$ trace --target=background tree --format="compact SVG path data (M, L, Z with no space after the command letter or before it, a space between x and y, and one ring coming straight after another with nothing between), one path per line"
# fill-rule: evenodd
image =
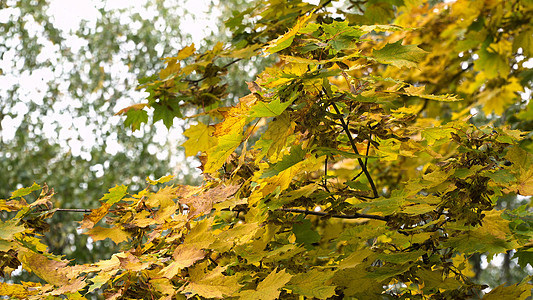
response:
M95 18L84 19L73 29L56 25L65 20L54 20L49 1L2 1L2 12L6 19L2 26L0 49L3 57L0 120L4 126L1 132L0 161L2 171L0 175L0 196L8 198L13 187L30 186L34 181L50 183L60 193L54 198L56 204L64 208L93 208L105 188L118 183L130 184L134 189L139 189L146 176L158 176L176 171L185 182L192 182L193 178L186 164L179 164L180 157L162 133L164 126L143 129L142 134L134 134L117 126L118 118L112 116L123 106L142 99L143 95L135 90L138 75L144 76L163 65L160 57L169 55L190 37L182 36L179 19L187 15L177 3L144 2L143 7L133 7L121 9L111 8L102 1L94 10ZM88 262L107 257L112 253L112 243L97 242L87 245L87 239L75 232L82 215L58 213L51 220L51 232L45 237L52 253L68 255L80 262ZM94 246L99 251L89 251Z
M517 93L531 86L527 65L531 52L527 21L533 7L528 1L480 2L473 8L460 0L451 5L428 2L351 1L332 15L331 1L321 1L318 6L298 1L263 1L233 15L226 23L234 34L231 44L216 43L204 52L191 45L166 60L166 68L140 82L149 95L147 100L119 111L134 131L145 126L152 108L154 121L161 119L167 126L182 112L201 121L187 129L186 155L200 154L205 181L201 186L157 186L171 181L171 175L152 181L138 193L123 185L114 186L102 199L102 206L84 217L81 227L95 240L109 239L124 246L124 250L93 264L67 266L67 262L49 252L34 233L43 228L43 220L59 210L49 210L51 193L44 186L38 199L30 204L24 198L42 188L37 185L17 190L0 207L18 214L2 223L3 272L20 265L44 279L45 283L1 284L6 295L37 298L49 295L77 296L100 289L110 298L162 298L183 297L265 299L306 297L313 298L409 298L460 299L482 296L483 285L475 282L469 259L479 254L490 256L515 250L521 268L530 263L530 198L532 194L530 133L518 130L529 123L528 112L516 114L516 108L528 105ZM248 85L250 92L231 107L222 107L228 100L226 73L229 67L263 53L280 58ZM485 298L526 298L531 292L529 277L513 285L494 288ZM446 57L440 50L453 43L464 33L463 53ZM512 199L519 195L524 203L518 207L498 205L502 198ZM487 115L482 120L469 115L478 108ZM414 24L433 24L427 31L414 28ZM512 42L511 54L497 50ZM501 62L513 63L511 67L490 68ZM104 216L113 227L99 225Z

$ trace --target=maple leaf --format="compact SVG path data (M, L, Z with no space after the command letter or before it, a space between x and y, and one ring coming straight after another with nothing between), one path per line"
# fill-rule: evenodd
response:
M333 276L334 272L322 270L313 269L310 271L305 273L301 273L291 278L290 282L285 286L293 292L300 295L306 297L322 299L326 299L331 297L335 295L335 286L328 285L324 284Z
M219 137L217 145L207 150L207 161L204 166L204 173L211 173L215 172L222 167L226 160L235 150L242 142L243 137L241 133L234 133Z
M22 284L14 284L2 282L0 282L0 295L1 295L12 298L23 299L27 299L36 294L39 292L38 287L37 287L33 290L29 289L29 287Z
M107 200L106 203L110 205L112 205L119 201L126 195L127 191L127 186L123 185L118 186L117 184L116 186L110 189L109 188L109 193L107 193L99 200Z
M130 236L130 234L122 229L115 226L110 228L96 227L92 228L88 231L83 234L91 235L91 238L95 241L103 240L107 238L111 239L116 245L124 241L127 241Z
M181 270L187 267L191 266L196 262L204 258L206 253L202 250L195 247L195 246L185 244L183 245L179 245L175 250L172 255L174 260L167 266L161 270L162 276L166 278L171 279Z
M239 296L244 299L270 300L274 300L278 298L280 293L280 289L286 285L291 279L293 276L289 274L284 270L277 272L277 267L263 280L258 284L256 290L244 290L239 293Z
M519 299L521 300L526 299L531 296L531 290L533 287L533 285L526 283L517 283L510 286L506 286L503 284L490 291L490 292L483 297L484 300L490 300L511 299Z
M178 54L176 58L178 60L183 60L189 57L196 51L194 43L193 43L189 46L187 46L182 49L178 51Z
M40 185L39 185L34 182L31 187L25 187L18 189L17 190L13 192L10 198L11 199L25 196L33 192L34 191L38 190L41 188Z
M373 57L378 61L386 64L390 64L399 68L405 67L410 68L416 67L418 62L420 62L426 56L427 52L421 49L415 45L401 45L402 41L401 40L396 42L385 45L382 49L373 51Z
M269 102L258 101L252 108L250 113L250 117L272 117L279 116L286 108L292 104L292 101L288 101L281 103L279 98Z
M194 196L183 198L179 200L180 203L185 204L189 207L190 211L188 215L188 219L192 219L197 216L207 212L210 212L213 207L213 204L224 201L235 193L239 189L241 185L232 185L226 186L220 185L208 190L202 194Z
M140 129L140 125L143 123L147 123L148 119L148 115L146 111L144 110L138 110L134 109L127 111L126 115L128 116L124 122L125 127L131 127L133 131Z
M56 286L61 286L70 284L71 280L67 275L69 274L67 264L68 266L68 261L58 261L52 260L41 254L30 251L24 251L20 256L20 260L23 265L25 269L30 271L47 282Z
M152 106L154 109L153 121L156 122L162 120L165 126L169 129L173 124L174 117L181 118L183 117L180 110L180 106L178 101L166 101L164 104L156 103L155 102Z
M95 224L99 222L108 212L110 207L112 205L108 203L104 203L97 209L92 210L90 214L88 214L84 215L83 219L80 223L80 229L88 229L93 228Z
M268 46L263 49L263 51L272 54L280 51L290 46L299 30L313 17L312 12L306 16L302 16L298 19L296 23L288 32L274 40L270 42Z
M130 110L139 111L137 110L141 110L145 107L149 105L145 103L140 103L138 104L134 104L129 106L122 109L116 113L115 112L115 116L118 115L122 115L127 114Z
M214 128L206 125L202 123L197 124L192 126L183 133L189 139L181 145L185 148L185 156L192 156L197 154L198 152L205 151L213 147L217 144L217 139L213 136L214 132Z
M189 270L190 274L190 283L181 289L184 292L189 292L207 298L222 298L225 296L230 296L239 290L242 285L238 283L238 276L226 276L222 273L226 269L220 266L210 271L206 270L206 264L199 264Z

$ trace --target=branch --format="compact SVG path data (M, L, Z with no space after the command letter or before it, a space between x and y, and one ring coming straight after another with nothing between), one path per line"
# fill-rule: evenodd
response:
M388 221L388 218L384 216L372 215L368 214L356 213L349 215L334 214L330 214L325 212L319 212L300 209L280 208L281 209L276 209L276 211L280 211L298 213L304 213L304 214L328 217L336 218L349 219L353 219L364 218L377 220L384 221Z
M57 208L53 210L57 212L76 212L89 213L93 210L91 209L82 209L74 208L70 209L62 208Z
M204 80L208 78L210 76L205 75L199 79L195 80L187 79L185 78L180 80L182 81L192 83L197 83ZM226 68L239 61L243 59L240 58L233 61L232 61L221 67L221 70ZM218 74L218 71L217 72Z
M336 214L331 214L324 212L319 212L301 209L285 208L279 208L274 211L279 211L297 213L301 213L309 215L314 215L318 216L335 218L348 219L355 219L364 218L377 220L384 221L388 221L388 217L368 214L359 213L355 213L350 215ZM66 209L57 208L53 211L70 212L77 212L88 213L92 211L91 209L76 209L78 208ZM229 211L240 212L245 211L245 209L232 209L226 208L221 211Z
M363 172L367 178L370 184L375 198L378 198L379 196L376 186L366 166L364 161L360 158L357 158L358 162L361 167ZM355 142L343 117L340 117L341 125L346 134L347 135L352 148L355 154L360 155L355 144ZM336 102L332 102L331 104L335 110L338 115L342 116L342 114L339 109L335 103Z

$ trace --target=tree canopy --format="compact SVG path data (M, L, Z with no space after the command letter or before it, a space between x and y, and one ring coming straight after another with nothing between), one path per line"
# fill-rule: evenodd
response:
M205 181L198 186L180 184L169 175L156 179L146 178L146 188L138 192L125 184L116 185L100 198L100 206L85 215L79 227L95 241L109 239L122 248L107 259L83 264L72 262L50 251L42 240L49 218L63 209L54 207L54 191L42 183L15 190L0 206L8 217L0 222L1 273L6 275L19 266L41 278L41 282L0 283L1 294L21 298L65 297L80 299L96 293L111 299L191 298L272 299L466 299L480 297L487 299L524 299L531 295L530 277L483 292L489 286L475 280L471 258L482 253L488 256L513 252L522 270L531 265L533 172L532 109L531 101L533 34L530 24L533 2L524 0L504 1L500 0L440 2L432 1L319 1L318 5L300 1L260 0L241 11L233 11L225 25L233 37L229 43L218 42L201 51L194 43L163 59L166 65L138 83L148 95L146 99L116 112L134 132L160 121L169 128L177 118L190 120L183 146L187 156L198 156ZM247 84L250 92L232 103L230 66L268 56L272 63Z

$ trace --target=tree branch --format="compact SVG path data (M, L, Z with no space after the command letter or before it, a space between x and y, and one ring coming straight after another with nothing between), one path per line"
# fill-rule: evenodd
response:
M181 79L181 81L192 83L197 83L206 79L210 76L204 76L199 79L195 80L194 80L183 78L185 79ZM239 61L243 59L240 58L238 59L236 59L228 63L220 68L221 70L226 68ZM218 74L218 71L217 72Z
M356 213L349 215L335 214L331 214L324 212L319 212L300 209L280 208L281 209L276 209L276 211L280 211L296 213L304 213L304 214L328 217L336 218L349 219L355 219L362 218L373 219L382 221L386 221L389 219L385 216L372 215L368 214Z
M358 151L352 136L346 123L339 109L335 103L336 102L332 102L331 104L335 110L337 114L341 116L339 119L341 123L341 126L345 132L348 137L351 146L355 154L360 155ZM370 184L375 198L378 198L379 196L376 186L366 166L364 161L360 158L357 158L358 162L361 167L363 172L367 178Z
M76 212L89 213L93 210L91 209L80 209L74 208L70 209L62 208L57 208L53 210L57 212Z

